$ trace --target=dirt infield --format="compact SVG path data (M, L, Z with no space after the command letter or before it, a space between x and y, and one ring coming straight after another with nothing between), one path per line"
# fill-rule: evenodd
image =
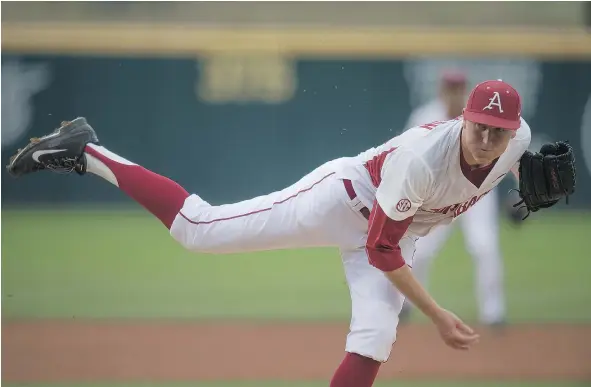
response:
M82 322L73 320L69 322L4 322L2 326L2 354L3 382L175 381L253 380L328 380L342 358L348 324L308 324L157 322ZM382 369L379 378L459 379L591 380L591 326L555 325L519 325L508 328L500 334L480 328L482 340L477 349L467 352L456 352L443 345L429 325L402 326L391 358Z

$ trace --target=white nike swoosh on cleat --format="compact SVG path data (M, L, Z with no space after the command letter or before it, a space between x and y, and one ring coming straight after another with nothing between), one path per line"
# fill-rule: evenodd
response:
M32 158L37 162L40 162L39 159L40 156L47 154L52 154L62 152L68 150L66 149L58 149L54 150L44 150L36 151L32 154Z

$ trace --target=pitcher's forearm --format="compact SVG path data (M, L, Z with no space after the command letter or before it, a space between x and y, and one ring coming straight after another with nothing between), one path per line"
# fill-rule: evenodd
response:
M438 315L441 311L440 307L417 280L408 266L404 265L398 269L390 272L385 272L386 275L397 289L420 310L428 317L432 320L436 320Z

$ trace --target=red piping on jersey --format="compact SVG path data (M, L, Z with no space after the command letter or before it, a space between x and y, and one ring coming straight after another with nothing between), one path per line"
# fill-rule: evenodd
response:
M380 185L381 181L381 173L383 165L387 156L398 148L394 147L377 155L368 161L364 165L370 176L372 183L376 189Z
M204 224L209 224L217 222L235 219L252 215L271 210L275 206L286 202L296 197L302 193L309 191L327 178L336 172L332 172L313 184L307 188L303 189L288 197L280 201L274 202L270 207L249 212L229 217L223 218L214 219L209 221L194 221L190 219L186 216L180 210L179 214L186 220L191 223L195 225Z

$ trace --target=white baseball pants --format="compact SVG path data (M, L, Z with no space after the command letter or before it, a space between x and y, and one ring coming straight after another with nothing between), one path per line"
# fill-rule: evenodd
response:
M493 323L503 319L505 315L505 305L503 279L503 265L499 239L499 212L497 189L493 189L468 211L460 216L458 220L462 230L466 247L474 262L476 279L475 283L480 319L482 323ZM416 243L416 252L414 261L413 272L417 278L425 287L428 283L429 269L433 260L453 231L454 223L433 229L434 230L426 236L419 239Z
M195 194L187 198L182 209L176 217L170 230L172 237L190 251L221 254L254 251L330 246L339 247L352 302L352 316L345 350L384 362L388 359L395 340L399 314L404 298L382 272L369 264L365 249L368 221L361 213L359 199L350 199L338 174L339 160L334 160L321 166L294 184L282 190L233 204L212 206ZM414 252L414 238L404 238L401 242L402 253L409 264Z

